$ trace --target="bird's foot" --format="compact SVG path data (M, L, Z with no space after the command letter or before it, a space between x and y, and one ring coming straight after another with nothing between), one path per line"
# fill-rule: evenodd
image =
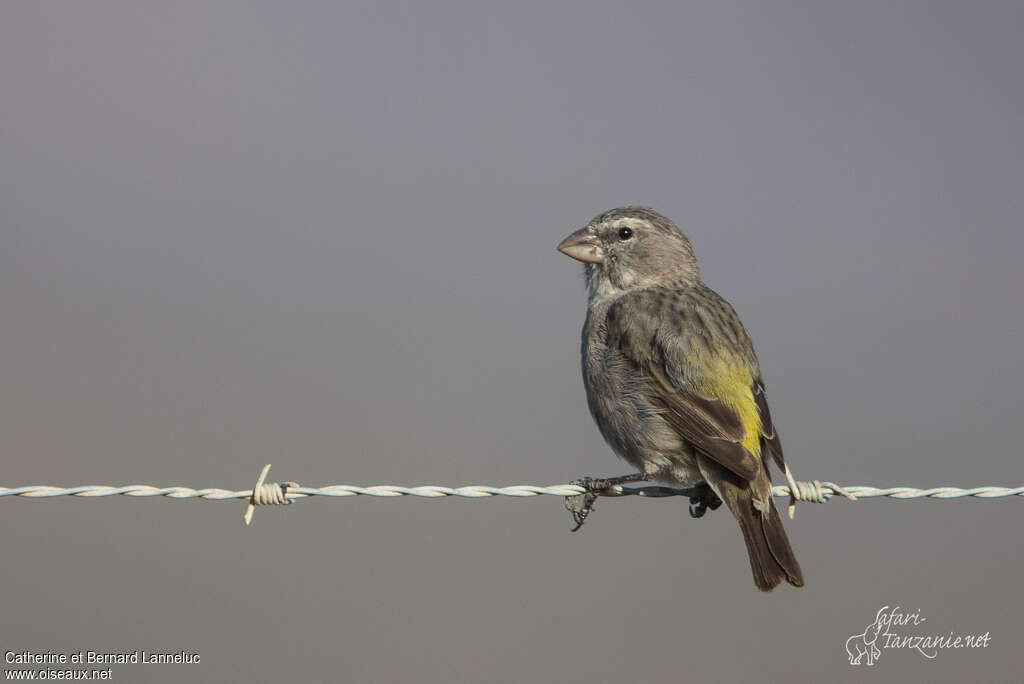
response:
M705 482L701 487L701 491L690 497L690 504L689 511L692 518L699 518L704 516L708 509L714 510L722 505L722 501L714 491Z
M570 484L581 487L586 491L578 495L565 497L565 507L570 513L575 524L571 531L578 531L582 526L592 511L598 497L612 488L629 482L646 481L651 478L647 473L634 473L629 475L607 478L596 478L586 477L575 480Z

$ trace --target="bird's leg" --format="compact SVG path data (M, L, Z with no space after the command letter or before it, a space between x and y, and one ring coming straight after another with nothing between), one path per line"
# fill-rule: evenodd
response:
M722 501L706 482L696 486L701 489L698 493L690 497L690 506L689 511L692 518L699 518L704 516L708 509L714 510L722 505Z
M574 532L580 529L591 512L598 497L602 493L612 488L626 483L651 480L651 476L643 471L627 475L608 478L594 478L586 477L575 480L571 484L585 488L585 492L578 495L566 497L565 502L566 509L571 513L575 526L570 530Z

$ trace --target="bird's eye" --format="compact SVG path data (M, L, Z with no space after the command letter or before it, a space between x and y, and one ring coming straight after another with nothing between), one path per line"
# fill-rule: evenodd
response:
M627 227L623 227L618 230L618 235L621 240L628 240L632 238L634 234L632 229Z

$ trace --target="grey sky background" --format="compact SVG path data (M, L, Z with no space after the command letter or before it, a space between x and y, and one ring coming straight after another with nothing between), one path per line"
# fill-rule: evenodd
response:
M1021 440L1024 138L1024 7L1018 2L776 3L19 3L0 8L0 484L142 483L247 489L267 461L275 479L317 484L543 484L624 472L590 421L578 372L578 341L585 305L579 266L553 250L560 239L605 208L646 204L673 218L693 239L706 281L734 304L754 337L788 458L798 478L878 485L1014 485L1024 481ZM602 500L584 531L573 536L560 500L317 500L258 512L254 527L241 527L242 504L123 499L0 500L1 649L200 651L201 665L114 666L115 681L534 682L812 680L1011 681L1019 678L1023 503L1016 500L804 504L788 526L808 587L762 595L753 588L738 528L727 514L690 521L684 501ZM843 644L885 605L920 609L933 633L991 631L991 647L925 657L887 650L872 671L848 667Z

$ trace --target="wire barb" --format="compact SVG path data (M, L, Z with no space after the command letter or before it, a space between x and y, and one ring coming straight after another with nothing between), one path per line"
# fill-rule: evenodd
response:
M256 484L250 494L249 503L243 518L246 525L250 525L256 505L287 505L293 502L288 495L288 488L299 486L295 482L275 483L265 483L265 479L272 465L266 463L259 476Z

